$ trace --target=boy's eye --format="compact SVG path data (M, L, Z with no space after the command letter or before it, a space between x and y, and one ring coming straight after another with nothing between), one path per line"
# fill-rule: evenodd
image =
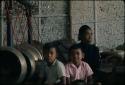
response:
M79 50L77 53L76 51L76 54L80 54Z
M50 52L50 54L55 54L52 52Z
M72 55L79 55L79 53L77 52Z

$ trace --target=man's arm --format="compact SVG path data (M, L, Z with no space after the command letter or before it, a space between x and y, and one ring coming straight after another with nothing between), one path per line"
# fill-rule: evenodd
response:
M94 60L95 64L94 62L95 66L95 67L94 71L96 69L97 70L100 66L100 57L99 48L97 47L95 47L95 62Z
M94 83L94 80L92 76L89 76L87 79L87 85L103 85L101 84L103 83L99 82Z
M100 66L101 62L100 63L101 56L100 58L99 48L97 47L95 47L95 55L96 53L95 57L96 55L95 63L94 76L93 78L96 85L101 85L100 79L99 76L99 71L98 70Z

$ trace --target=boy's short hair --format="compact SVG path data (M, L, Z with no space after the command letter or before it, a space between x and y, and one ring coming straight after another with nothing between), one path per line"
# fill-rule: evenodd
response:
M56 45L52 43L46 43L45 45L44 43L43 49L44 51L48 51L52 48L56 48L55 49L58 54L58 50Z
M84 51L81 46L82 45L76 44L72 45L69 49L69 55L71 55L71 51L75 49L81 49L81 52L84 53Z
M84 25L80 27L78 36L78 40L81 40L81 36L87 31L85 30L91 30L91 29L88 25Z

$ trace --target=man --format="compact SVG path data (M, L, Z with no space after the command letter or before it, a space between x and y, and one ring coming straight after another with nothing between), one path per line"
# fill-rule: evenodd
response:
M92 31L90 27L86 25L84 25L80 27L79 31L78 40L80 40L80 43L79 44L84 51L85 55L85 57L84 61L86 61L90 66L94 72L94 76L96 81L98 81L98 80L97 77L98 79L97 72L98 74L97 69L99 68L100 62L100 58L98 46L97 48L95 45L91 44L92 40Z

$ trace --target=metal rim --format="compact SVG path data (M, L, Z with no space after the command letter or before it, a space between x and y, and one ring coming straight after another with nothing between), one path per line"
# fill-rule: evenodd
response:
M19 46L19 48L29 50L32 54L33 52L33 54L35 61L42 60L43 58L41 54L38 50L39 49L37 49L29 44L23 44Z
M27 75L27 79L31 77L35 71L35 65L36 67L35 62L35 61L33 57L33 54L29 51L25 49L21 49L20 51L24 54L27 59L28 57L28 60L27 65L31 68L29 74ZM29 61L30 64L28 64Z
M19 60L21 66L21 70L20 75L16 82L16 83L20 83L23 82L24 79L26 75L27 71L27 66L26 61L24 57L17 49L9 47L4 47L0 48L1 51L7 51L11 52L17 56Z

